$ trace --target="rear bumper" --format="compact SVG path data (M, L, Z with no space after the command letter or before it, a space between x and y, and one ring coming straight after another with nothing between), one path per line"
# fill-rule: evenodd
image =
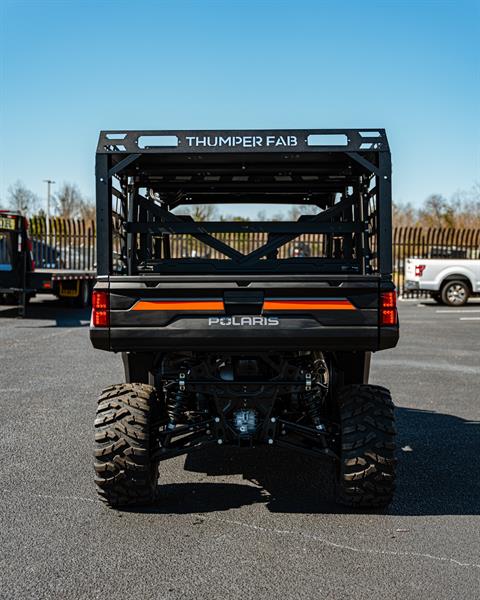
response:
M121 352L142 352L149 351L156 352L177 350L242 352L263 351L316 349L326 351L374 351L394 347L398 341L398 327L384 327L380 329L376 326L362 326L306 327L300 324L278 329L274 332L267 330L252 331L247 328L240 328L233 330L229 328L217 329L208 333L203 329L186 329L182 326L150 328L126 327L111 329L91 328L90 335L93 346L99 349Z
M404 281L404 289L408 291L416 290L425 291L439 291L439 284L435 282L408 280Z

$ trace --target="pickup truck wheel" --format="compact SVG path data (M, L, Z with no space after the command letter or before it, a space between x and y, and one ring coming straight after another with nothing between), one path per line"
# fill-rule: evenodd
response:
M113 507L120 507L149 504L154 500L158 477L158 461L152 460L152 453L155 447L155 422L158 409L158 402L154 387L145 384L131 383L110 386L103 391L98 401L95 425L95 443L94 460L96 488L101 500Z
M444 285L441 292L441 297L444 304L451 306L461 306L467 303L470 293L469 285L463 280L451 280Z
M340 390L338 397L341 427L341 439L340 462L338 477L338 499L340 503L351 507L386 508L392 500L395 486L395 441L394 408L390 393L386 388L374 385L357 384L346 386Z

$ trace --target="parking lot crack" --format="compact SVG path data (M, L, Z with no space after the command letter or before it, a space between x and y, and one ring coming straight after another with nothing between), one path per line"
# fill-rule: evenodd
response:
M277 529L279 528L270 528L251 524L240 521L225 519L214 517L208 517L210 519L252 530L260 533L297 537L313 542L317 542L323 545L337 549L357 553L374 555L413 558L417 559L420 558L451 564L463 567L468 567L480 569L480 564L469 562L460 561L451 557L439 556L427 553L412 552L363 548L342 544L300 531Z

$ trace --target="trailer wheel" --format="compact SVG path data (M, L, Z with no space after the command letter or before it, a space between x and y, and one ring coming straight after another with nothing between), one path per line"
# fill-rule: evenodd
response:
M90 285L88 280L80 280L80 286L79 293L78 297L74 299L73 303L75 307L82 308L87 308L90 304L91 296L91 292Z
M465 280L459 279L457 280L453 280L446 282L441 291L441 298L443 303L449 306L463 306L467 301L470 295L470 289L468 284Z
M154 500L158 477L158 461L152 460L152 454L155 448L155 423L158 411L158 401L154 387L145 384L131 383L110 386L103 391L98 401L95 425L95 443L94 460L96 488L101 500L113 507L119 507L149 504Z
M3 294L3 303L7 305L15 305L19 304L19 301L17 295L18 294L14 294L7 293Z
M386 388L374 385L358 385L344 386L338 396L341 427L341 439L340 462L338 477L338 499L342 504L353 507L376 508L386 508L392 500L395 486L395 441L394 408L390 393Z

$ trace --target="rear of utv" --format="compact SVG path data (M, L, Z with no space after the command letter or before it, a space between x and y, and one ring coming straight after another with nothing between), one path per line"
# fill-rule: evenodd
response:
M95 467L98 495L113 508L150 503L155 497L160 462L210 445L246 448L264 445L278 446L335 462L339 502L352 507L383 508L392 500L395 478L395 436L393 403L388 389L368 383L371 353L396 346L399 334L395 291L391 276L391 160L385 130L341 130L263 131L141 131L101 132L96 158L98 279L94 291L90 337L95 348L122 354L126 382L107 387L100 396L95 424ZM252 204L252 212L262 204L297 206L297 220L194 220L186 206Z

